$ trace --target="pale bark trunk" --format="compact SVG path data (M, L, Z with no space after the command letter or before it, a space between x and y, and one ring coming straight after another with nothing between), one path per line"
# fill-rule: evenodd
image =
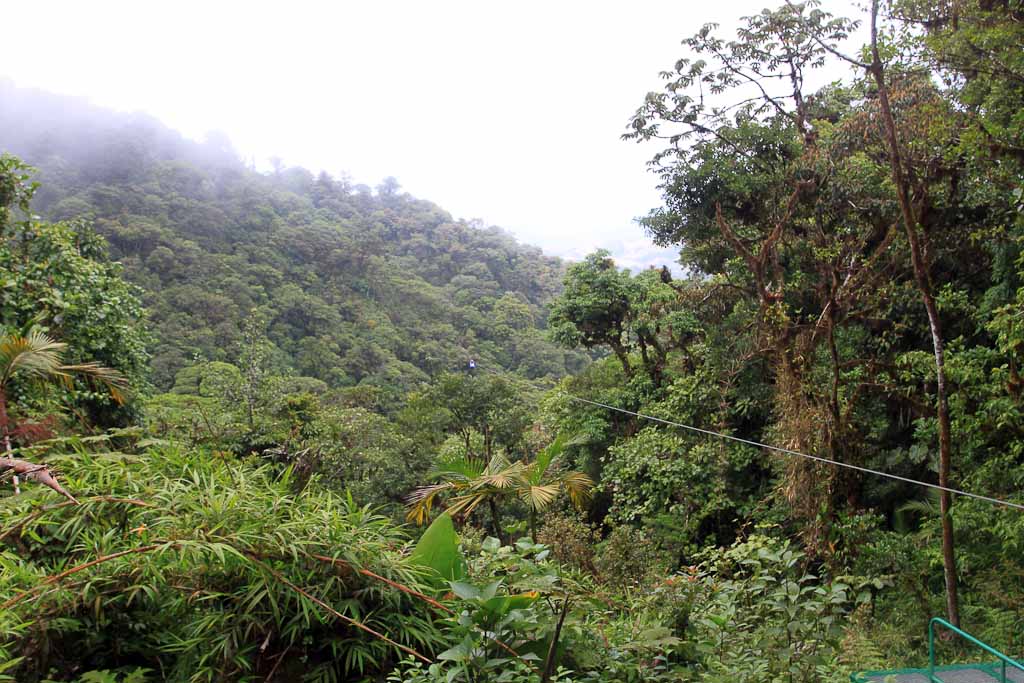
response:
M878 0L873 0L871 19L871 43L872 61L869 70L878 88L880 110L888 148L891 170L903 219L904 228L910 244L911 257L915 280L927 312L932 340L936 371L937 395L937 414L939 437L939 485L948 489L951 463L951 428L948 405L943 336L939 314L930 283L929 270L918 233L918 220L913 209L896 132L883 65L878 49L877 26ZM948 619L954 626L959 626L959 612L953 526L950 510L952 505L951 494L943 489L940 493L940 507L942 534L942 548Z

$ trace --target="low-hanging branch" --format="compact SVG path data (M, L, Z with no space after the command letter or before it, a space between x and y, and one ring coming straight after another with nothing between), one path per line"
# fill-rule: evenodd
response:
M0 457L0 471L11 472L16 476L36 481L41 484L50 488L67 498L73 504L79 504L76 498L60 485L50 467L46 465L8 457Z

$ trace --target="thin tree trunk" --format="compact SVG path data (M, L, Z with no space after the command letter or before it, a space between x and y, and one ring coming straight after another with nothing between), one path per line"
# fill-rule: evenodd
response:
M13 452L11 440L9 435L10 431L9 419L7 411L6 393L0 388L0 430L3 434L3 439L5 450L5 456L8 460L13 458ZM14 474L12 479L15 495L20 495L20 483L18 475Z
M567 597L564 601L548 651L541 680L541 683L548 683L553 675L556 664L557 654L557 649L565 619L570 607L570 599Z
M944 343L939 314L930 283L929 270L918 233L918 223L911 201L889 97L883 63L879 55L877 29L878 0L873 0L871 18L871 57L870 71L878 88L880 110L894 183L906 233L910 244L911 257L915 280L927 312L933 344L937 384L937 411L940 453L939 472L939 485L948 488L951 462L951 428L949 415L944 357ZM940 508L942 531L942 548L948 619L954 626L959 626L959 611L956 573L953 526L950 512L952 501L950 493L943 489L940 493Z
M506 545L507 541L505 537L501 526L500 517L495 500L492 498L488 498L488 503L496 536L502 545Z

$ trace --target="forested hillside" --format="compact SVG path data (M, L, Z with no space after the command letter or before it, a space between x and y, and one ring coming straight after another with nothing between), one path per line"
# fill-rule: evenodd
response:
M99 683L254 681L434 683L740 682L803 683L888 680L886 670L944 664L989 660L953 630L956 625L1010 656L1007 681L1024 673L1024 17L1018 2L900 0L868 7L862 24L795 2L746 18L734 34L709 24L685 40L661 90L640 98L623 138L652 145L663 200L642 221L654 242L678 249L683 269L622 270L605 250L565 267L499 232L458 222L388 181L374 191L294 168L254 173L220 142L191 143L153 122L34 92L0 90L0 148L25 158L0 153L0 557L0 681ZM943 680L970 680L963 668L942 671ZM930 641L933 616L948 621Z
M177 371L198 360L236 361L241 349L243 321L255 314L265 326L274 365L298 375L315 378L333 389L367 384L398 395L439 372L461 368L473 357L483 366L510 370L533 380L582 368L584 356L560 350L544 339L545 305L559 289L563 266L537 249L521 245L502 230L459 222L434 204L405 195L391 178L374 189L299 168L277 167L270 175L249 171L221 135L196 144L144 115L116 114L74 99L0 85L0 147L39 169L41 185L32 209L48 219L84 219L109 242L111 258L123 262L127 279L140 287L156 341L151 350L152 383L163 390L172 387Z

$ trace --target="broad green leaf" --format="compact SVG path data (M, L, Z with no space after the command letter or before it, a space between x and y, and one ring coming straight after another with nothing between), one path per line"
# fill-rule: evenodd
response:
M484 587L480 592L480 597L485 600L489 600L495 597L503 582L499 580L491 583Z
M466 600L471 600L479 598L482 595L480 589L473 585L462 581L453 581L449 583L452 592L461 599Z
M465 577L465 564L458 546L459 540L450 515L445 513L437 518L424 533L414 549L409 559L411 563L431 568L438 574L434 586L441 589L450 581L457 581Z
M473 652L473 642L468 634L459 644L441 653L436 657L440 660L455 661L464 661L470 658Z
M487 612L495 616L503 616L516 609L525 609L534 603L540 596L539 592L533 591L526 593L511 595L494 597L483 602L480 606Z

